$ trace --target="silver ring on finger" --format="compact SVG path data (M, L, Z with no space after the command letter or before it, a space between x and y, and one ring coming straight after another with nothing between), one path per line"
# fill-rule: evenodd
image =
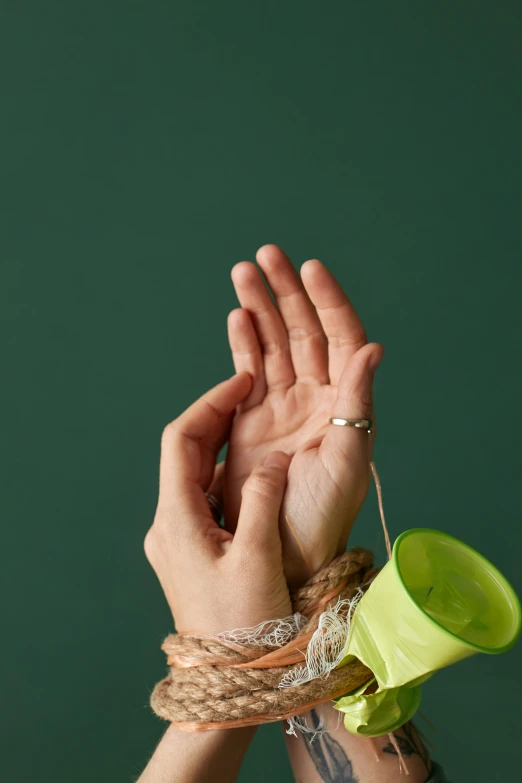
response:
M372 432L373 423L373 419L347 419L338 417L330 418L329 422L334 425L341 426L353 427L359 429L366 429L369 434Z

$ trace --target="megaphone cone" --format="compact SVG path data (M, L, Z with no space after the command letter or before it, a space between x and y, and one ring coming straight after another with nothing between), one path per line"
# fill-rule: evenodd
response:
M493 565L471 547L445 533L429 529L419 528L404 532L395 542L391 559L378 575L359 603L353 615L345 655L356 657L373 671L380 690L421 682L437 670L477 653L501 653L510 648L520 635L522 614L519 601L511 585Z

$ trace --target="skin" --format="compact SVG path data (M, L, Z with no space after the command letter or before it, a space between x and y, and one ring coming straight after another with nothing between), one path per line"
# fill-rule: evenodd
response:
M292 615L288 588L284 577L281 541L278 530L278 518L283 497L290 458L282 452L270 452L251 473L244 484L238 521L234 535L218 526L212 516L205 494L211 482L218 452L225 442L236 407L248 394L252 383L248 373L241 373L213 388L191 406L175 421L167 426L163 434L161 451L159 499L153 524L145 537L145 552L160 581L178 631L197 631L204 634L218 633L229 628L255 625L267 619Z
M403 781L410 783L425 783L432 771L432 764L416 730L411 723L395 732L395 741L398 745L407 770L400 766L396 749L387 736L369 739L354 736L345 730L338 713L329 703L305 715L306 724L311 728L317 727L321 720L328 731L317 736L310 742L311 735L286 736L287 746L296 783L396 783Z
M281 249L267 244L256 253L258 267L248 262L240 262L232 269L232 279L241 307L231 312L228 319L229 340L236 371L248 371L253 379L251 391L234 416L225 468L224 497L226 527L235 530L243 483L252 470L271 449L283 450L292 457L281 517L285 574L291 587L298 585L344 550L353 524L367 492L370 479L370 462L374 436L357 429L329 425L330 417L375 419L372 395L373 375L383 355L382 345L367 342L366 332L350 301L331 273L317 260L306 261L299 275ZM275 304L262 280L261 271L275 299Z
M328 425L329 417L374 418L371 381L384 349L379 344L367 343L363 327L338 283L319 261L309 261L301 268L301 280L282 251L271 244L259 250L256 258L277 300L278 310L269 298L257 268L245 262L234 267L232 277L242 308L229 315L229 337L237 374L205 394L164 430L161 449L159 498L154 521L145 538L145 551L165 593L177 630L210 634L292 614L288 587L299 584L344 549L351 528L368 489L373 438L364 431ZM187 734L170 726L140 778L140 783L235 781L255 728ZM366 781L402 781L396 758L382 750L379 768L367 741L342 732L337 742L344 742L342 753L355 754L351 768ZM297 780L325 780L320 747L314 757L304 740L289 739L289 752ZM214 522L205 494L208 490L225 500L225 530ZM216 456L228 439L226 466L216 466ZM408 783L421 783L427 775L422 776L409 774Z
M217 454L226 439L236 407L251 390L251 379L245 372L220 384L197 401L164 431L161 448L159 497L154 521L145 538L145 553L158 577L178 630L195 630L206 635L232 628L255 625L267 619L289 616L292 610L283 570L282 548L277 527L290 458L282 452L272 452L252 472L245 482L235 535L218 527L212 516L205 495L213 476ZM190 734L170 726L140 778L140 783L189 783L210 781L225 782L235 780L245 753L256 730L249 728Z

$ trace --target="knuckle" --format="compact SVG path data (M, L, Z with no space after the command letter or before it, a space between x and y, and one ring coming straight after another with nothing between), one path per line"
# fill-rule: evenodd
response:
M290 342L300 342L317 340L323 343L327 341L323 330L306 327L296 326L288 327L288 335Z
M263 341L263 353L266 355L275 356L280 354L284 354L288 353L286 346L280 342L276 340L269 341Z
M264 498L271 498L279 488L280 480L278 472L273 469L262 467L254 471L246 481L246 488L249 493L258 495Z
M330 345L335 348L342 349L357 347L364 345L367 341L367 335L365 329L361 327L359 328L356 327L351 330L349 334L330 335L328 338Z
M298 326L288 327L288 337L291 342L301 342L306 340L310 338L311 334L309 330L303 327Z

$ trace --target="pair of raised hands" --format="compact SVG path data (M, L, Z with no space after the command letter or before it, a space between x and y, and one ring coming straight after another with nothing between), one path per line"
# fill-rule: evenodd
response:
M237 374L210 390L165 428L162 441L159 498L155 519L145 539L145 550L163 588L178 630L212 634L292 614L289 592L343 551L368 489L374 432L328 424L331 417L375 419L372 400L373 375L384 353L381 345L367 342L366 331L339 283L317 259L305 262L299 275L281 249L270 244L259 249L256 259L276 302L271 297L256 264L242 261L232 269L232 278L241 307L231 312L228 319L229 341ZM221 529L212 516L205 492L211 492L223 503L225 525ZM216 466L217 454L228 441L226 462Z

